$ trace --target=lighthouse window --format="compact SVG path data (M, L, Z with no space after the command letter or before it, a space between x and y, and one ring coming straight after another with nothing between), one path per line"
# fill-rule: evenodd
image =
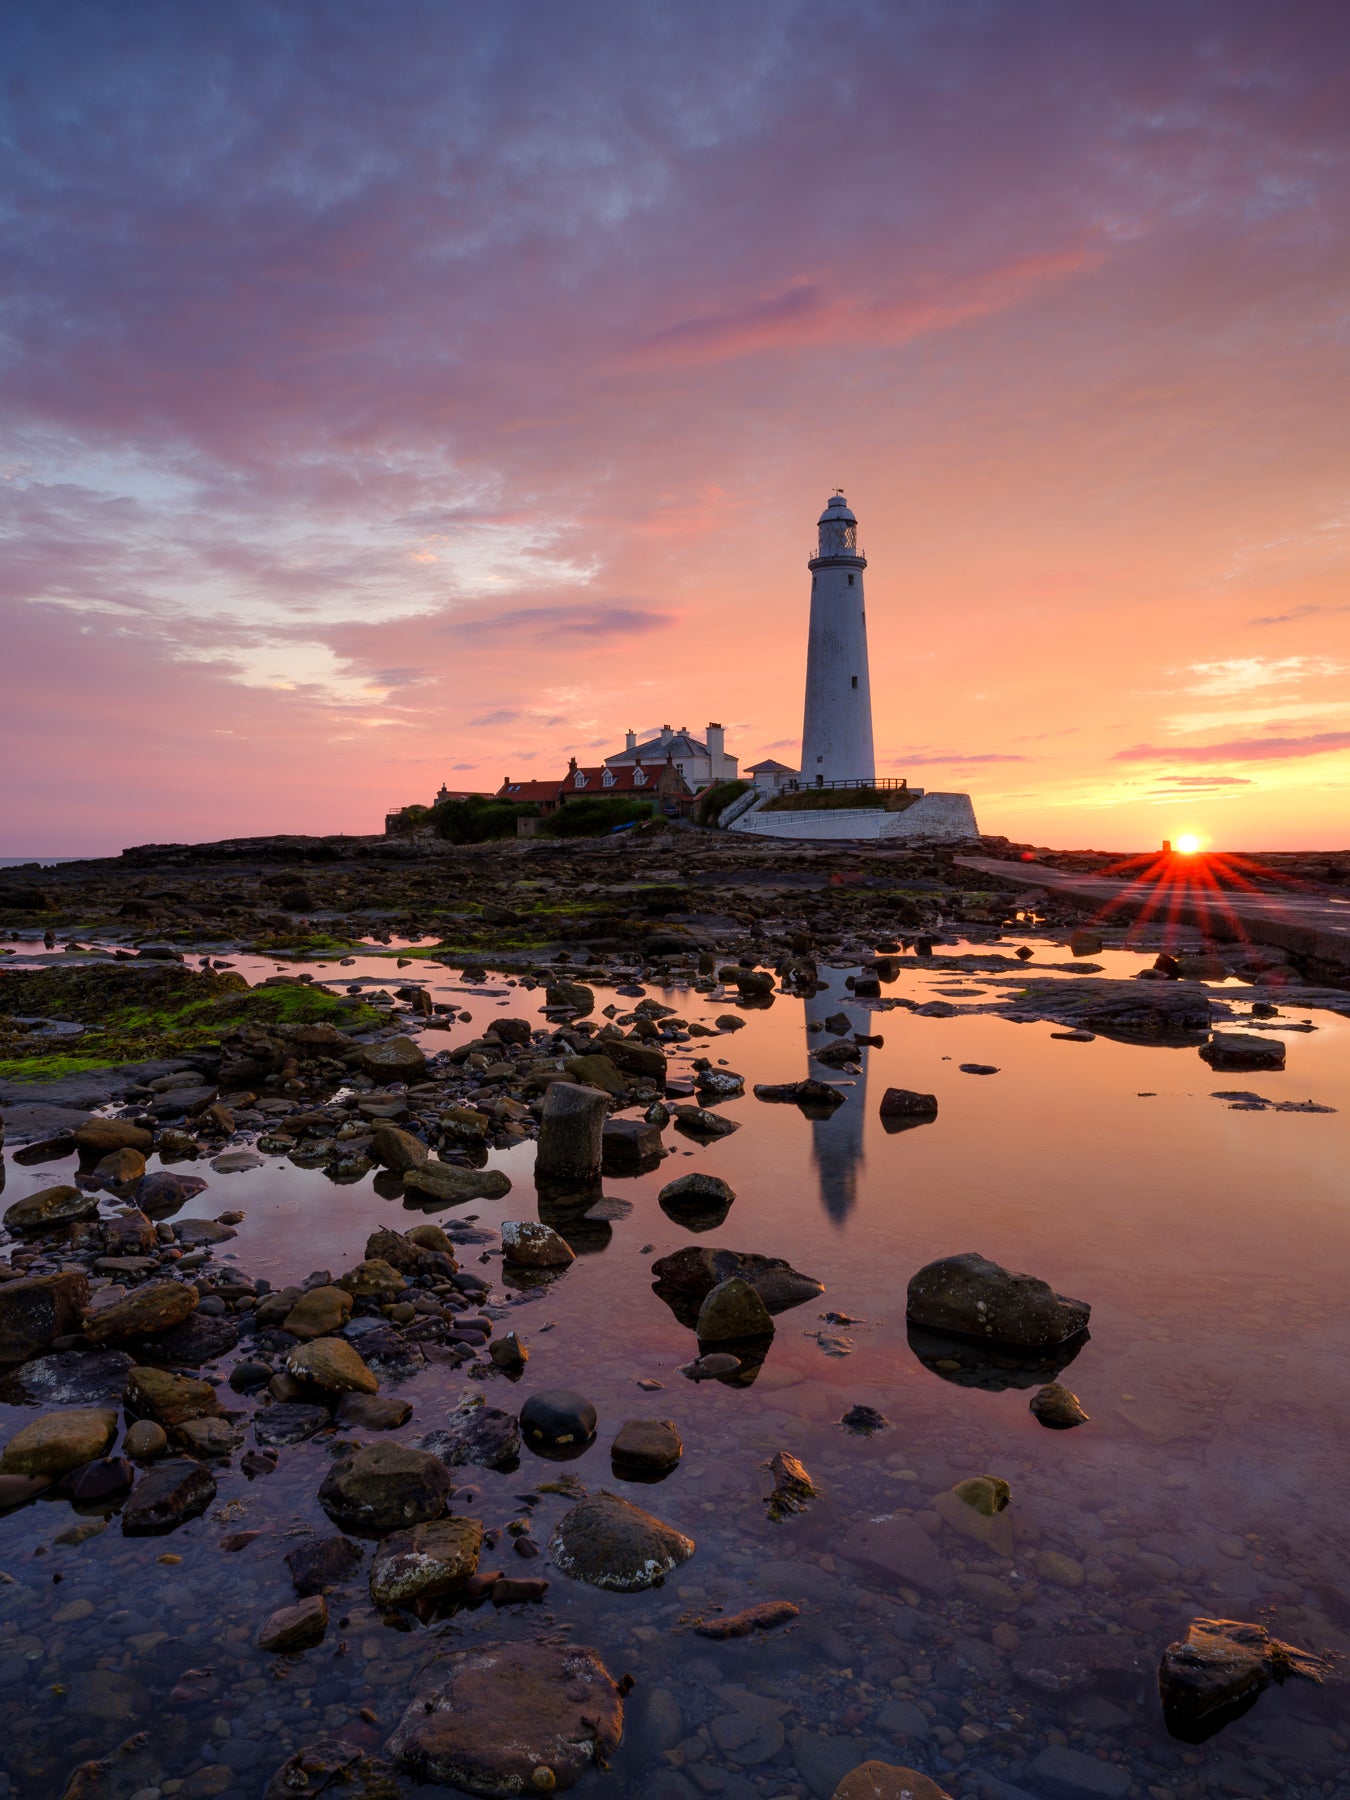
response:
M858 678L855 674L851 679L851 685L854 690L856 690L858 686Z
M854 584L854 576L851 572L848 576L848 584L851 588Z

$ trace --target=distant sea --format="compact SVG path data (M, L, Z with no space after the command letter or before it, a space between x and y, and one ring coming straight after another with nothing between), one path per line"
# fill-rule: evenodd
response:
M35 864L45 867L87 859L78 857L45 856L13 857L0 857L0 869L20 867Z

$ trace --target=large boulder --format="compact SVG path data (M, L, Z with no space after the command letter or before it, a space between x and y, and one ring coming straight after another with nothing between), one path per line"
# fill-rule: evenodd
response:
M663 1086L667 1076L666 1052L657 1046L642 1043L630 1038L602 1038L598 1041L603 1045L603 1053L624 1073L649 1080Z
M78 1333L89 1298L89 1283L84 1273L73 1271L0 1283L0 1365L25 1362L50 1350L54 1339Z
M408 1036L398 1036L366 1047L361 1052L361 1065L363 1072L380 1084L417 1082L423 1080L426 1074L426 1058L419 1046Z
M301 1295L282 1320L282 1328L292 1335L306 1341L330 1336L341 1329L351 1315L354 1303L352 1293L335 1285L324 1284L308 1290Z
M377 1126L372 1138L370 1154L374 1161L395 1172L402 1174L410 1169L422 1167L429 1159L430 1151L426 1143L412 1133L386 1122Z
M664 1151L660 1126L644 1119L624 1119L612 1118L604 1122L602 1134L602 1174L618 1178L649 1172L658 1163Z
M391 1442L359 1447L331 1466L319 1489L318 1498L326 1513L341 1529L360 1535L379 1536L440 1517L455 1485L444 1464L433 1454Z
M391 1534L380 1543L373 1558L369 1581L371 1599L377 1606L392 1607L451 1593L462 1587L477 1569L483 1532L480 1520L465 1518L442 1518Z
M433 1160L420 1167L408 1170L403 1177L403 1193L424 1206L457 1204L476 1199L494 1199L504 1197L511 1189L511 1180L503 1171L495 1169L476 1170L463 1168Z
M137 1186L135 1198L138 1206L151 1218L157 1220L167 1219L197 1194L207 1187L208 1183L200 1177L187 1176L160 1169L147 1174ZM165 1154L161 1144L161 1157Z
M427 1669L421 1687L386 1747L401 1769L414 1778L493 1798L572 1787L595 1763L605 1764L622 1739L623 1703L620 1690L595 1650L573 1645L516 1642L486 1645L457 1651Z
M704 1231L714 1229L723 1223L736 1196L729 1183L719 1176L700 1171L674 1179L663 1186L658 1195L658 1203L667 1216L690 1231Z
M617 1591L636 1591L654 1586L695 1553L695 1542L622 1497L603 1491L576 1503L561 1520L549 1540L549 1551L556 1566L569 1577L588 1584Z
M15 1233L61 1230L74 1221L94 1217L98 1210L98 1196L70 1185L56 1185L36 1191L17 1200L4 1211L3 1220L5 1228Z
M182 1322L196 1309L199 1297L196 1287L168 1279L150 1282L104 1304L95 1303L85 1316L84 1333L96 1343L157 1333Z
M907 1316L910 1323L934 1331L995 1343L1021 1350L1036 1350L1064 1343L1087 1329L1091 1309L1088 1303L1060 1295L1038 1277L1010 1271L974 1252L938 1259L919 1270L908 1283Z
M709 1247L689 1246L657 1260L651 1265L656 1293L668 1303L684 1323L695 1324L701 1303L717 1285L737 1277L754 1289L770 1313L778 1313L822 1295L825 1284L798 1271L782 1259Z
M703 1299L696 1322L696 1331L701 1345L770 1335L774 1330L772 1316L757 1290L740 1276L733 1276L715 1286Z
M1209 1042L1199 1047L1199 1056L1215 1070L1232 1071L1280 1071L1285 1067L1286 1045L1281 1039L1250 1032L1233 1032L1215 1031Z
M129 1121L99 1117L91 1117L78 1127L74 1134L75 1145L86 1165L122 1148L130 1148L145 1154L152 1150L154 1141L152 1132Z
M682 1456L683 1444L677 1428L672 1420L628 1419L620 1428L611 1446L611 1463L615 1474L623 1479L648 1482L662 1479L677 1466Z
M1190 1622L1185 1638L1167 1646L1159 1666L1159 1686L1165 1722L1172 1735L1190 1743L1201 1743L1248 1710L1267 1686L1298 1677L1319 1684L1335 1665L1331 1660L1273 1639L1263 1625L1198 1617Z
M103 1457L111 1447L117 1432L117 1414L114 1408L76 1408L43 1415L21 1429L6 1445L0 1456L0 1470L10 1474L55 1478L97 1458Z
M545 993L546 1007L571 1010L582 1016L589 1014L594 1009L595 999L594 991L584 984L570 981L560 977L555 977L547 983Z
M407 1285L406 1279L400 1271L381 1259L367 1257L352 1270L339 1277L336 1285L356 1298L372 1299L382 1304L390 1302L403 1292Z
M343 1338L330 1337L317 1339L302 1345L287 1356L286 1367L289 1374L326 1392L372 1394L378 1392L379 1380L352 1345Z
M608 1115L609 1096L601 1089L558 1082L548 1087L542 1112L535 1168L536 1179L548 1183L583 1186L599 1179L602 1165L604 1124Z
M574 1253L564 1239L550 1227L536 1221L503 1221L501 1228L503 1262L514 1267L529 1269L558 1269L567 1267L575 1260Z
M152 1366L138 1366L131 1371L126 1398L127 1411L133 1417L150 1419L165 1427L175 1427L196 1419L218 1416L221 1410L215 1387L207 1382Z

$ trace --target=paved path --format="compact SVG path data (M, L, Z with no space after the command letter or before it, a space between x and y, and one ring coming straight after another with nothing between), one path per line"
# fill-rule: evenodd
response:
M1145 916L1158 925L1169 919L1203 930L1216 940L1245 941L1277 947L1331 969L1350 971L1350 901L1324 895L1235 893L1230 889L1219 890L1189 878L1160 882L1156 877L1121 880L1102 875L1057 870L1035 863L1011 862L975 856L957 856L955 863L1028 891L1036 889L1077 899L1088 909L1104 914L1104 922L1123 922Z

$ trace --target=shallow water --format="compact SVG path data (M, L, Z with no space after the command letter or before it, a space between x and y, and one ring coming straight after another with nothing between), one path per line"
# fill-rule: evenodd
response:
M125 1540L113 1524L77 1549L52 1544L73 1519L65 1503L37 1504L0 1520L0 1761L17 1795L59 1794L71 1766L149 1728L131 1792L191 1774L188 1791L253 1797L289 1751L329 1728L377 1747L400 1716L414 1674L435 1650L562 1625L636 1682L614 1771L586 1776L583 1792L828 1796L842 1771L871 1753L930 1771L955 1794L978 1794L985 1771L1033 1796L1056 1792L1028 1760L1058 1741L1126 1771L1138 1796L1349 1792L1341 1689L1285 1686L1207 1745L1178 1744L1163 1731L1153 1675L1159 1654L1195 1614L1260 1620L1301 1647L1350 1649L1345 1479L1350 1113L1237 1112L1211 1095L1225 1088L1343 1107L1350 1068L1350 1021L1292 1005L1285 1074L1216 1076L1192 1049L1067 1040L993 1016L919 1017L850 1000L840 968L811 1002L779 996L735 1033L670 1047L673 1075L702 1053L761 1083L832 1073L807 1063L807 1023L846 1006L859 1030L884 1036L828 1121L747 1097L719 1104L743 1128L704 1149L670 1131L660 1172L604 1185L635 1204L630 1215L578 1241L579 1259L557 1282L512 1299L508 1319L532 1351L523 1379L471 1382L441 1366L386 1389L416 1402L400 1440L416 1443L467 1389L507 1407L550 1385L580 1388L601 1414L596 1446L564 1470L527 1454L515 1475L463 1471L481 1498L456 1505L496 1526L523 1515L522 1496L562 1473L625 1494L697 1540L697 1554L658 1591L622 1596L575 1585L555 1572L544 1609L474 1610L411 1632L382 1625L358 1577L333 1600L328 1640L298 1658L274 1659L251 1647L262 1617L294 1597L282 1558L291 1532L332 1529L314 1499L329 1453L314 1442L284 1450L277 1474L249 1482L234 1463L209 1514L163 1539ZM1028 1389L964 1386L920 1362L904 1328L906 1280L931 1258L971 1249L1092 1302L1092 1337L1064 1375L1092 1418L1075 1432L1044 1431L1027 1411ZM246 1211L238 1236L216 1255L278 1285L358 1261L370 1230L433 1216L274 1158L253 1173L206 1176L211 1185L176 1217ZM784 1257L827 1284L821 1300L779 1315L771 1353L751 1387L688 1383L677 1371L697 1345L650 1288L649 1262L694 1241ZM959 1590L936 1602L848 1562L840 1542L857 1520L929 1507L955 1481L982 1472L1009 1480L1018 1543L1011 1561L939 1529ZM453 971L363 956L351 968L313 965L317 980L422 981L472 1018L422 1039L429 1055L541 1001L503 978L468 985ZM1090 1632L1118 1639L1121 1671L1082 1693L1051 1695L1015 1676L1013 1641ZM612 1475L607 1444L627 1417L669 1417L685 1439L684 1462L663 1484L637 1486ZM660 1211L657 1189L694 1168L725 1175L738 1194L724 1225L695 1236ZM795 1599L801 1619L765 1638L710 1643L685 1629L705 1609ZM538 1213L529 1143L488 1158L512 1177L512 1194L436 1215L487 1226ZM772 1524L764 1462L779 1448L802 1458L822 1493L805 1515ZM993 978L907 960L886 993L927 1001L952 988L1000 991ZM888 1135L876 1109L891 1084L936 1093L937 1122ZM729 1011L727 997L648 988L691 1022ZM167 1694L187 1667L214 1670L217 1692L166 1709ZM859 1401L884 1411L891 1426L866 1440L836 1422ZM5 1202L62 1177L50 1165L10 1169ZM571 1501L545 1494L533 1510L541 1544ZM1141 956L1120 950L1093 959L1113 974L1133 974ZM526 1574L505 1540L483 1563ZM220 1539L253 1528L262 1534L235 1554ZM849 1355L826 1354L819 1332L850 1340ZM253 981L277 965L229 957ZM6 1436L32 1413L1 1407ZM960 1073L962 1061L997 1065L992 1077ZM1035 968L1062 954L1035 942Z

